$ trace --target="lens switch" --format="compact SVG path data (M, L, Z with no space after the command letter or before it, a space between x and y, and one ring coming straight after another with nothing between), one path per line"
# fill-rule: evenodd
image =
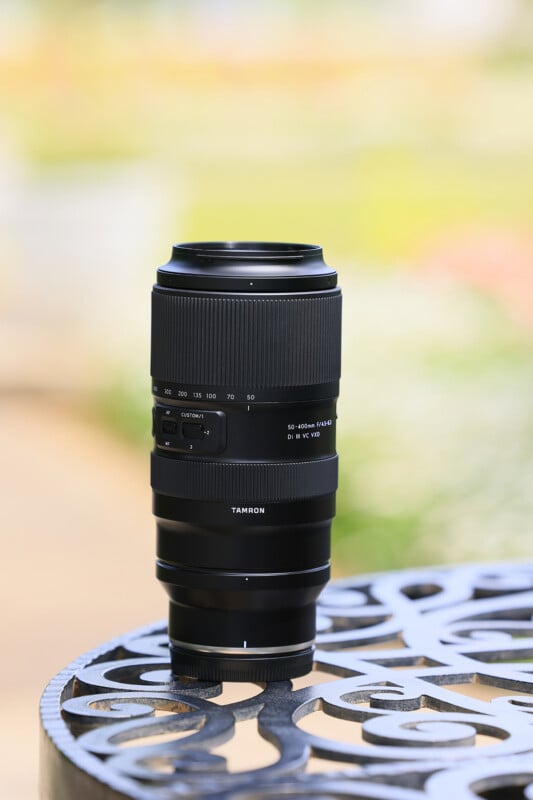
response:
M184 439L204 439L204 428L202 424L196 423L191 423L183 422L182 425L182 435Z
M161 424L161 428L163 433L170 434L177 434L177 422L173 420L167 419L162 419Z

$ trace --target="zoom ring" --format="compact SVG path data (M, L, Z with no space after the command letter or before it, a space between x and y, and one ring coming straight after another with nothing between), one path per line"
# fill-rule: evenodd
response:
M154 492L184 499L241 502L281 502L325 495L336 491L338 480L338 456L333 456L304 462L246 463L214 462L170 459L152 452L151 461L151 484Z
M214 297L159 291L155 289L152 295L152 355L151 374L155 378L180 384L234 386L266 388L306 386L337 381L340 376L341 303L340 289L310 297L218 296Z

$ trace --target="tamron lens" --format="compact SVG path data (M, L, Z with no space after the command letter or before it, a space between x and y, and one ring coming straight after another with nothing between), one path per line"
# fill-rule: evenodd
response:
M153 449L151 463L153 507L157 522L157 575L170 596L169 633L173 674L210 680L271 681L299 676L311 670L315 632L316 599L329 578L330 533L338 476L338 459L335 449L336 407L340 374L341 338L341 295L336 272L325 264L320 246L261 242L203 242L174 245L170 262L158 269L152 300Z

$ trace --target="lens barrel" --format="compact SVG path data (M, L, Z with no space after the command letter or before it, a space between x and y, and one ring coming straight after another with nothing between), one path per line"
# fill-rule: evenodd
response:
M335 509L338 463L335 447L336 407L340 374L341 328L341 296L336 273L325 264L320 246L255 242L207 242L174 245L170 262L159 268L152 295L152 337L151 360L154 447L151 458L151 481L157 529L157 575L170 596L169 633L173 673L209 680L282 680L308 673L312 664L317 597L329 578L330 531Z

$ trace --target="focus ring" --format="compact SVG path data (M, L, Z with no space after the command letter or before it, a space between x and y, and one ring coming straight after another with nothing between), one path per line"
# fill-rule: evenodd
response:
M234 386L262 388L305 386L336 381L340 378L341 295L338 289L300 297L250 295L242 297L160 291L155 289L152 295L152 355L151 374L155 378L180 384Z
M184 499L239 502L281 502L329 494L336 491L338 480L338 459L336 455L311 461L262 463L251 462L243 463L215 462L175 459L159 455L153 452L151 456L151 484L154 492Z

